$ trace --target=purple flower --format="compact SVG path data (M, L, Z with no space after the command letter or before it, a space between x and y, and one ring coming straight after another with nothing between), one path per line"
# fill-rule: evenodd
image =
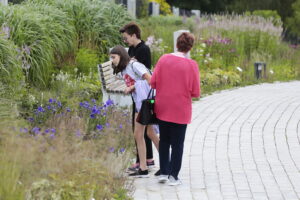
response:
M96 100L95 99L91 99L92 102L95 103L96 103Z
M50 98L49 101L49 103L52 103L53 101L54 100Z
M28 129L26 128L20 128L20 132L25 133L29 132L28 131Z
M39 112L45 112L44 108L41 106L39 106L37 110Z
M45 132L46 134L50 132L50 129L46 129Z
M120 123L119 128L122 129L123 127L122 123L121 125Z
M101 125L96 125L96 127L99 131L103 130L103 126Z
M90 117L90 118L94 119L95 118L95 114L91 114Z
M48 110L51 110L52 107L49 105L47 107Z
M29 122L34 122L34 118L31 117L29 118L28 119Z
M114 147L110 147L109 149L109 153L110 151L111 153L115 151L115 148Z
M51 135L50 133L50 138L53 139L55 138L55 134L53 132Z
M62 107L62 105L60 101L57 101L57 105L60 107Z
M110 127L110 123L106 123L105 125L106 127Z
M80 130L77 130L76 132L76 136L79 137L81 137L81 133Z
M90 105L86 100L83 104L84 109L85 108L89 108Z
M98 110L97 106L93 106L92 110L92 114L100 114L100 110Z
M125 148L121 148L119 151L121 152L119 153L124 153L125 152Z
M40 132L40 128L36 127L35 127L30 131L33 132L35 134L39 134Z
M71 110L68 106L66 109L67 112L71 112Z
M81 102L79 104L80 107L83 107L84 104Z
M105 104L105 105L109 106L114 104L114 102L110 99L108 99Z
M56 133L56 129L55 128L51 128L51 132L54 133Z

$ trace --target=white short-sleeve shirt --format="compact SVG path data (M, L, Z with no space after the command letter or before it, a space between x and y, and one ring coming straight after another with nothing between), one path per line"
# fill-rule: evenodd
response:
M130 61L126 68L121 72L122 76L125 81L126 85L129 86L133 84L135 85L135 89L132 93L132 95L133 99L136 104L137 111L141 110L140 109L142 100L146 99L148 94L150 90L150 86L147 81L143 79L143 75L146 73L150 73L149 71L143 64L136 61Z

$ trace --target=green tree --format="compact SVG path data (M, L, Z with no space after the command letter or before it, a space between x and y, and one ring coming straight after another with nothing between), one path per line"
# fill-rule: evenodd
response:
M287 25L290 29L291 33L298 35L300 35L300 0L297 0L296 2L292 4L292 8L293 12L292 11L292 16L287 19Z

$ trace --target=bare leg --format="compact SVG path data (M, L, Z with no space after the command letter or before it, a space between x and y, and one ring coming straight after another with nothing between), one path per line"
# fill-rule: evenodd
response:
M147 134L150 139L151 139L155 146L158 151L159 151L159 138L156 133L153 126L152 125L148 125L150 126L147 126Z
M144 134L145 126L135 121L134 135L137 145L139 158L140 160L140 166L141 170L145 170L147 169L146 162L146 147L145 143ZM136 115L137 117L137 114Z

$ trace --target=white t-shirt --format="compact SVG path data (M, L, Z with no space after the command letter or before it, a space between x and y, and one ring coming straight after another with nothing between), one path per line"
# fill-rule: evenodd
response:
M127 74L135 81L139 80L143 80L142 76L146 73L149 73L149 70L141 63L136 61L132 61L132 59L127 66L122 72L123 79L126 73Z
M132 95L133 99L136 104L136 108L139 113L141 106L141 104L142 100L146 99L151 88L147 81L143 79L143 75L146 73L150 73L149 71L143 64L136 61L130 61L126 68L121 73L124 80L127 86L135 85L135 89L132 93Z

